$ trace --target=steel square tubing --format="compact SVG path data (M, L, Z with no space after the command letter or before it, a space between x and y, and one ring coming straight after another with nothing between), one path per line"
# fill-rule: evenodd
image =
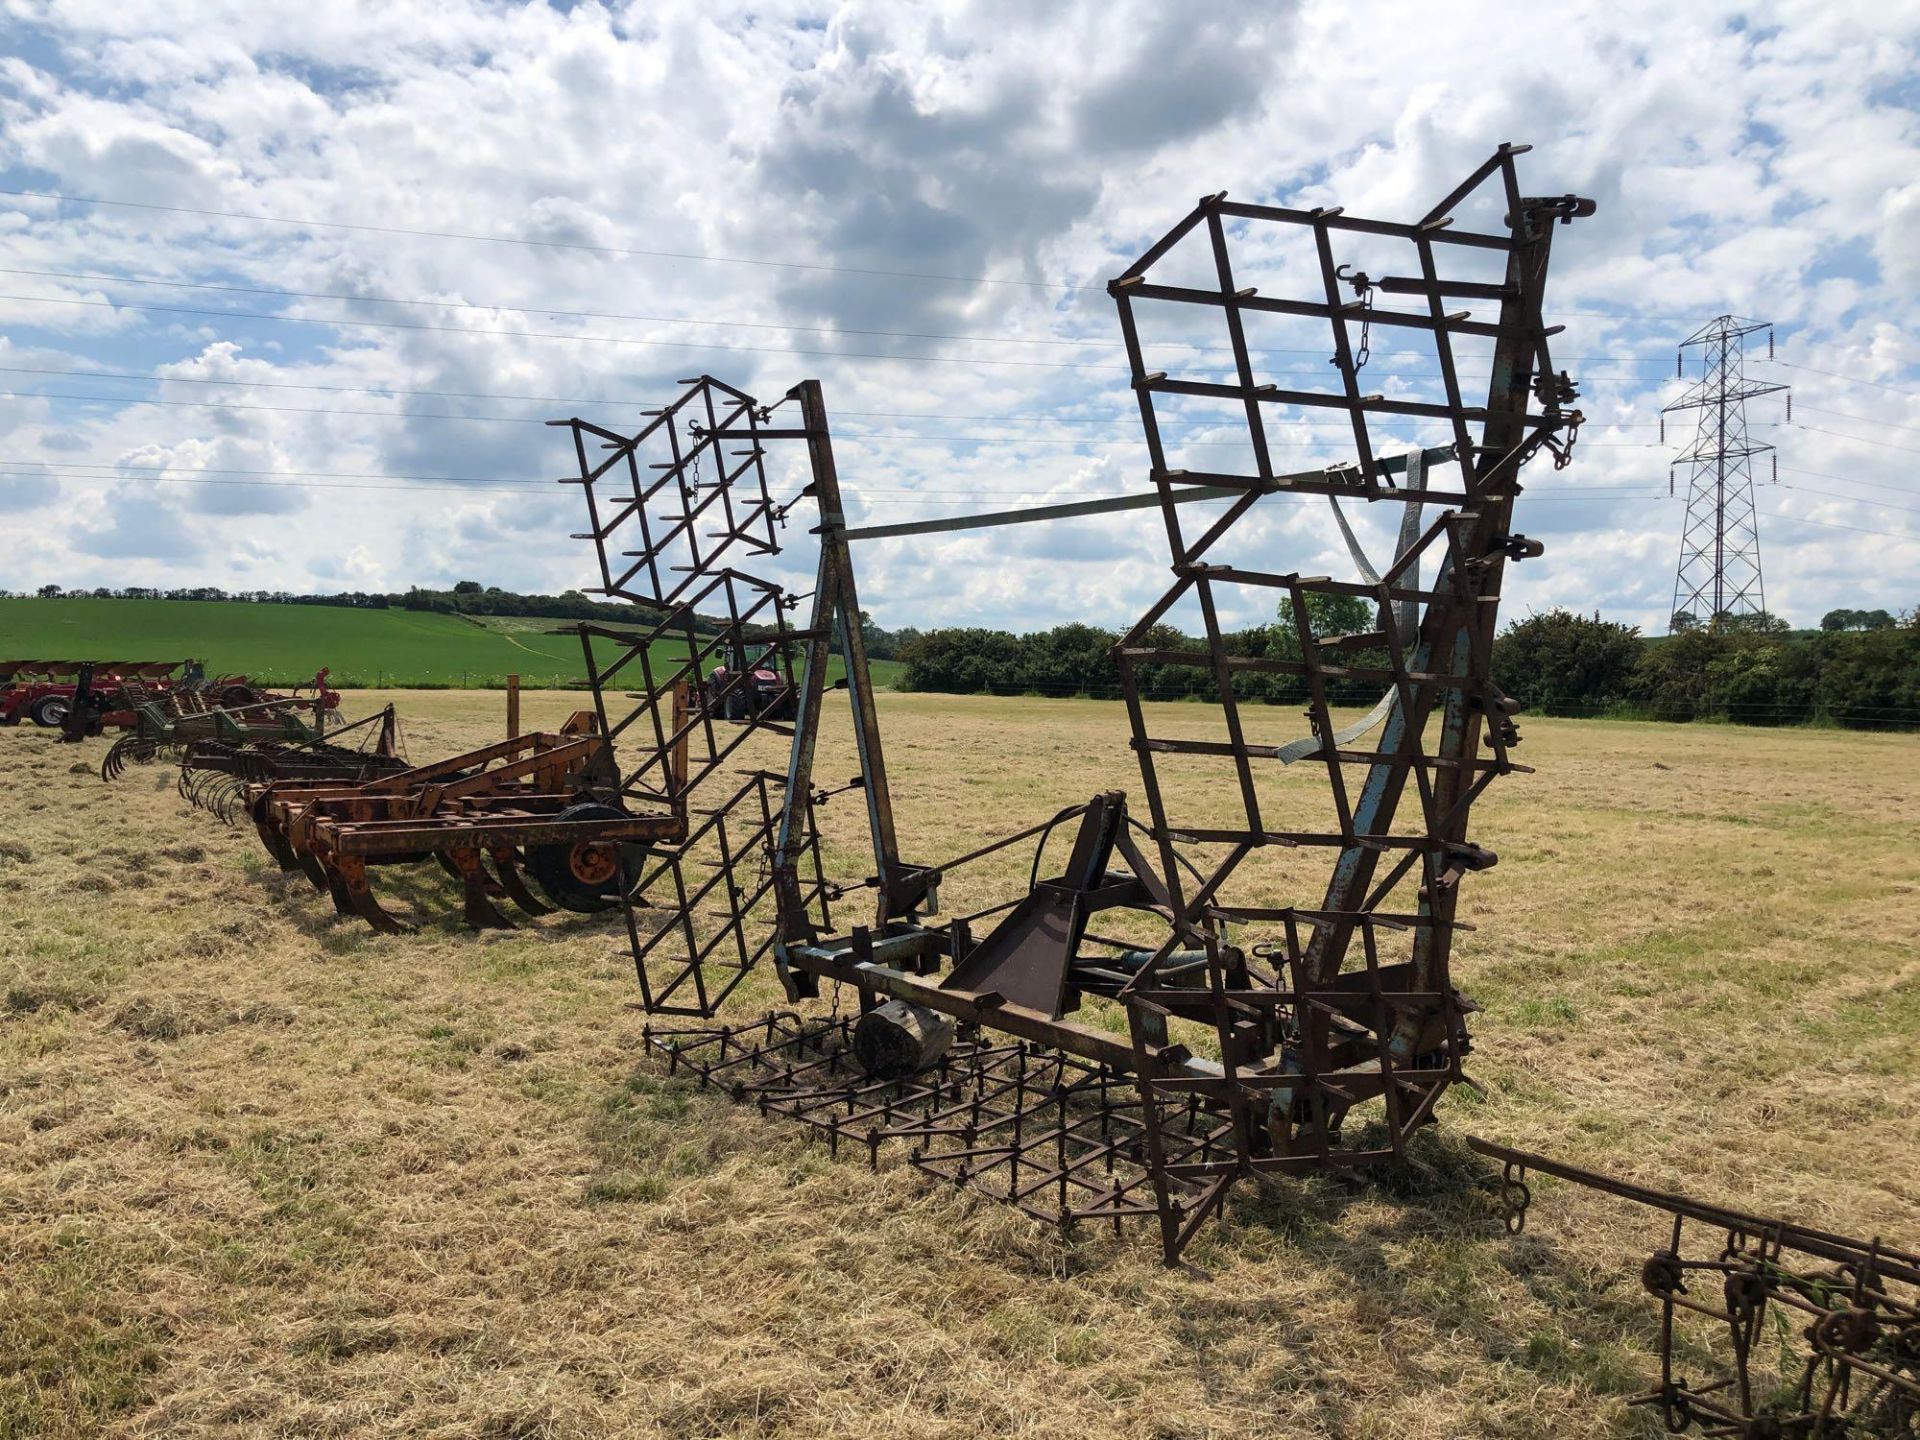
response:
M509 815L458 815L420 819L334 823L322 822L316 832L333 852L373 856L465 845L502 845L525 846L575 843L592 840L652 841L670 838L679 822L672 816L641 816L621 821L603 820L557 821Z
M1491 416L1483 407L1468 407L1458 412L1443 404L1371 397L1354 400L1333 392L1284 390L1272 385L1259 385L1252 388L1250 397L1264 404L1332 408L1374 414L1395 415L1452 420L1457 415L1465 421L1487 421ZM1240 399L1250 394L1245 386L1220 382L1179 380L1149 375L1133 382L1137 390L1148 393L1178 394L1207 398ZM1554 430L1564 424L1562 417L1551 413L1525 416L1500 417L1502 422L1535 430ZM1154 468L1164 469L1164 460Z

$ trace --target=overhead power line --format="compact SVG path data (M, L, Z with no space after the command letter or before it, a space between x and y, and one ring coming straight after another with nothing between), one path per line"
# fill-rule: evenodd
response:
M157 314L175 314L226 319L249 319L272 323L345 328L464 334L482 336L745 353L783 354L915 364L929 363L1127 373L1127 366L1068 362L896 354L787 347L732 345L703 342L435 324L423 322L305 317L255 312L75 298L0 294L0 301L76 306Z
M238 212L23 189L0 189L0 195L56 201L60 203L188 215L312 229L323 229L463 241L644 258L659 258L817 272L848 274L947 283L996 285L1068 293L1104 289L1102 282L1089 284L879 268L603 245L588 243L337 221L327 221ZM1669 322L1682 317L1621 312L1560 310L1559 315L1616 320Z
M620 399L406 389L393 386L351 386L222 377L160 375L119 371L58 369L44 367L0 366L0 374L24 374L84 380L115 380L159 385L174 384L299 390L366 395L487 400L579 406L658 408L665 402L633 398ZM878 412L836 408L834 415L841 417L1064 425L1108 425L1137 430L1138 414L1087 417L1028 412L996 414L937 412ZM1592 429L1654 429L1657 422L1588 420ZM1158 426L1224 426L1232 421L1168 417L1157 420ZM1350 430L1348 420L1294 420L1285 422L1293 426ZM99 396L100 401L142 404L161 402L133 396ZM1376 429L1383 424L1413 424L1417 421L1374 421Z
M1910 486L1867 480L1821 471L1810 470L1795 466L1782 465L1778 468L1783 472L1824 479L1871 488L1908 493L1915 493Z
M441 239L639 258L659 258L782 269L969 284L991 284L1068 292L1099 287L1003 277L963 276L939 273L755 258L543 239L337 221L305 219L19 189L0 189L0 195L50 200L64 203L141 210L305 228Z
M1798 407L1803 410L1841 418L1845 418L1885 429L1920 432L1920 425L1911 425L1888 421L1876 417L1859 415L1853 412L1841 411L1803 403Z
M1908 531L1896 531L1849 525L1812 519L1783 512L1757 511L1762 517L1792 523L1880 536L1905 540L1920 540L1920 532Z
M757 354L778 354L910 364L920 363L1120 373L1129 373L1127 365L835 350L802 347L758 346L490 327L445 325L423 322L295 316L260 312L67 297L0 294L0 300L31 304L58 305L102 309L344 329L365 329L459 334L512 339L537 339L569 342ZM1271 374L1321 374L1320 366L1303 367L1263 367ZM1439 377L1440 371L1382 370L1378 373L1414 377Z
M1819 495L1852 503L1872 506L1915 514L1920 514L1920 507L1905 506L1858 496L1851 496L1831 491L1781 482L1778 488L1797 491L1801 493Z
M96 395L59 392L0 390L0 397L19 399L44 399L74 402L346 416L378 419L545 425L551 422L545 417L374 410L324 406L308 407L229 401L178 400L162 398ZM913 432L872 431L868 432L842 432L834 438L849 441L884 439L1011 445L1041 444L1133 446L1141 443L1138 437L1051 437L936 435ZM1604 448L1657 448L1650 442L1587 441L1583 443ZM1181 441L1181 445L1194 448L1241 447L1248 442L1234 441ZM1287 428L1348 428L1331 422L1296 420L1283 422ZM1377 421L1374 429L1422 424L1418 419ZM1320 442L1268 440L1269 447L1313 445ZM927 414L915 418L958 419L966 417ZM899 418L907 418L906 412L892 412ZM877 417L889 412L865 412ZM1224 423L1193 421L1195 425Z
M1798 422L1792 422L1792 428L1843 439L1870 446L1912 454L1920 454L1920 447L1905 446L1815 426L1802 425Z
M272 478L298 475L306 472L265 472L257 476L204 473L178 474L75 474L48 475L25 471L0 471L0 479L49 479L115 483L243 485L267 488L371 490L398 492L421 490L456 491L483 495L514 494L560 495L555 484L533 485L510 479L484 482L488 488L477 488L476 479L454 482L452 477L424 477L417 483L384 483L397 477L384 477L368 483L345 483L328 479ZM948 506L987 497L1040 500L1060 497L1043 490L936 492L869 488L847 497L882 506L924 504ZM1663 499L1662 492L1620 488L1618 494L1528 494L1528 503L1604 503L1616 499ZM1118 498L1144 492L1073 492L1072 499ZM1289 502L1311 502L1311 496L1275 496Z
M498 312L569 319L589 319L883 338L894 338L988 344L1041 345L1079 349L1124 350L1121 342L1086 338L1033 337L894 330L712 319L684 316L574 310L555 307L406 298L364 293L315 292L104 273L0 267L0 274L194 290L294 300L321 300L344 303L390 305L461 311ZM1569 363L1633 363L1666 367L1665 355L1614 355L1560 356ZM1248 354L1326 355L1326 347L1252 347ZM1234 354L1233 348L1172 341L1181 348L1205 353ZM1376 360L1401 355L1429 358L1409 348L1390 350L1383 348L1375 352ZM1462 353L1457 359L1487 359L1491 356Z
M1790 369L1846 380L1850 383L1864 385L1904 395L1920 398L1920 390L1906 388L1864 378L1776 359L1768 362Z

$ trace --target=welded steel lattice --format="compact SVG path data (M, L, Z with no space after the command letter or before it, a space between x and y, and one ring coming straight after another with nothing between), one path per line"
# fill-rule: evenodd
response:
M765 425L772 412L746 393L703 375L628 435L577 418L559 423L571 431L579 474L563 479L582 491L596 554L603 593L633 601L643 624L635 630L580 626L599 729L620 759L618 797L631 809L669 809L684 819L683 839L656 842L633 866L621 893L643 1005L651 1012L709 1016L770 949L774 930L766 853L781 813L782 774L744 767L737 754L755 733L787 730L799 689L796 670L805 638L788 623L793 601L781 585L739 568L777 553L784 512L769 490ZM828 897L809 805L802 806L800 902L826 926ZM630 703L609 702L626 688Z
M1509 1232L1520 1233L1531 1202L1528 1172L1546 1174L1655 1209L1671 1219L1669 1235L1641 1266L1641 1286L1660 1306L1660 1378L1649 1392L1629 1403L1657 1409L1666 1432L1776 1440L1878 1436L1898 1440L1920 1433L1920 1254L1887 1243L1837 1234L1783 1219L1751 1215L1469 1136L1469 1146L1505 1166L1498 1187Z
M1491 650L1503 565L1540 551L1510 529L1521 468L1544 448L1563 463L1580 420L1570 380L1553 370L1541 305L1553 224L1592 212L1580 199L1522 197L1511 147L1504 147L1423 216L1407 224L1208 198L1113 283L1173 563L1174 584L1116 648L1154 837L1173 898L1176 933L1123 991L1136 1048L1167 1042L1170 1020L1200 1022L1219 1047L1217 1075L1140 1066L1148 1129L1197 1091L1232 1119L1233 1154L1200 1161L1155 1157L1170 1180L1210 1182L1214 1198L1237 1176L1356 1162L1396 1153L1463 1072L1469 1008L1449 974L1460 879L1496 858L1468 838L1471 807L1496 777L1514 772L1512 705L1490 678ZM1407 526L1392 564L1373 567L1339 513L1358 572L1343 578L1277 572L1222 557L1264 496L1301 494L1406 507L1445 506L1431 522ZM1216 739L1160 735L1143 706L1138 675L1144 665L1193 667L1217 711ZM1237 678L1258 673L1294 677L1305 690L1310 737L1285 747L1257 741ZM1326 879L1316 901L1282 906L1247 877L1249 860L1268 846L1324 854ZM1350 462L1314 478L1281 475L1271 457L1278 434L1303 432L1315 417L1333 417L1351 436ZM1196 422L1195 403L1230 417L1242 442L1237 467L1196 470L1170 457L1169 420ZM1243 610L1267 596L1295 632L1290 655L1229 654L1222 609ZM1418 353L1435 364L1428 395L1367 393L1361 381L1373 345ZM1309 388L1275 371L1269 339L1318 333L1332 363L1334 385ZM1312 625L1314 597L1357 597L1373 607L1376 625L1362 634L1320 635ZM1328 696L1333 681L1381 686L1381 702L1360 724L1341 729ZM1306 817L1298 790L1277 792L1270 772L1293 760L1318 764L1326 784ZM1232 493L1224 513L1203 526L1182 521L1182 492L1200 486ZM1183 606L1197 619L1203 645L1166 645L1153 631ZM1234 796L1225 820L1183 813L1196 783ZM1205 975L1162 980L1168 957L1187 946L1206 950ZM1460 341L1491 342L1471 397ZM1415 428L1412 455L1383 458L1390 424ZM1198 280L1169 284L1156 277L1180 246ZM1232 357L1226 376L1201 371L1218 351ZM1462 299L1492 308L1488 318L1448 308ZM1212 322L1201 348L1190 341L1195 317ZM1198 858L1204 877L1185 878L1181 858ZM1379 1101L1364 1130L1349 1113ZM1238 926L1265 940L1232 944Z
M700 687L705 655L769 638L746 628L762 612L724 552L767 546L776 516L753 452L777 433L807 439L821 545L811 618L803 631L773 628L770 652L803 654L786 775L752 774L705 807L717 853L697 869L664 843L628 910L647 1010L708 1015L768 945L792 1001L820 996L822 981L856 989L865 1025L897 1001L919 1037L958 1027L900 1077L858 1070L858 1035L836 1020L781 1018L655 1038L655 1045L746 1100L838 1139L907 1140L915 1165L1065 1223L1151 1216L1172 1263L1239 1178L1394 1156L1462 1072L1471 1004L1454 990L1449 967L1461 877L1494 861L1467 833L1472 804L1496 776L1515 771L1513 708L1489 678L1503 565L1541 552L1509 525L1522 467L1544 449L1564 464L1580 420L1570 380L1553 371L1541 309L1553 225L1591 212L1589 201L1522 197L1508 146L1420 219L1402 224L1208 199L1113 284L1150 452L1153 496L1098 503L1098 509L1157 507L1171 547L1173 586L1115 647L1150 824L1113 790L939 865L902 858L860 631L850 541L1019 518L997 515L849 530L817 383L800 385L801 428L775 433L744 396L708 381L632 440L575 424L606 589L666 610L655 625L687 647L664 675L640 644L593 672L598 693L627 665L639 665L648 696L609 733L645 732L629 798L672 799L673 775L711 775L727 750L710 734L685 768L670 753L714 716L712 696L696 695L688 723L670 720L675 685ZM828 645L843 651L872 849L873 921L834 926L810 808ZM1278 572L1269 566L1271 497L1324 500L1355 565L1347 579ZM959 916L941 911L941 880L988 855L1032 842L1032 883L1002 902ZM1352 449L1344 463L1285 474L1271 460L1281 436L1310 433L1303 416L1333 417ZM1376 344L1396 355L1418 342L1434 367L1426 393L1367 394L1359 384ZM1281 711L1246 704L1251 680L1296 683L1308 709L1309 735L1277 744L1255 733ZM1239 654L1221 618L1282 605L1292 645ZM1311 903L1285 903L1260 858L1283 852L1324 858ZM731 431L742 505L718 508L690 479L696 458L719 455ZM1188 668L1213 705L1149 712L1142 677ZM1327 353L1335 388L1271 379L1267 357L1299 353L1299 335ZM1343 505L1387 505L1396 517L1393 556L1375 566ZM663 564L696 506L724 518L707 553ZM1332 598L1367 602L1372 629L1329 636L1315 619ZM1377 688L1373 710L1343 727L1333 710L1358 685ZM1048 836L1071 823L1074 836L1058 875L1045 872ZM1272 782L1294 764L1323 776L1324 795ZM771 942L755 918L770 892L779 920ZM1025 519L1095 513L1072 504ZM1468 360L1487 378L1466 398ZM695 623L695 600L726 638ZM1189 524L1201 501L1225 510ZM1445 308L1466 298L1489 318Z

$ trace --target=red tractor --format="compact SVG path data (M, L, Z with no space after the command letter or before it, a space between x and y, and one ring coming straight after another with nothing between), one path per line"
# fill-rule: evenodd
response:
M730 721L761 720L790 721L797 717L797 697L794 687L775 671L764 667L754 667L736 682L735 672L723 665L715 668L707 679L705 700L712 717Z

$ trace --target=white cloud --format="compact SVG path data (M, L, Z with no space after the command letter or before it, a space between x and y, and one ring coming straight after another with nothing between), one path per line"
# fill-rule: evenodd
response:
M54 504L0 516L0 538L31 583L193 582L213 554L236 585L296 588L459 579L564 589L590 570L557 476L569 457L542 419L576 412L616 426L702 368L772 399L805 374L823 378L857 514L898 519L1138 487L1145 462L1102 282L1210 190L1400 214L1422 208L1502 139L1532 140L1528 185L1595 195L1602 211L1557 240L1552 300L1591 423L1575 468L1531 483L1521 523L1550 541L1549 559L1514 570L1513 604L1567 603L1656 625L1664 618L1680 516L1653 427L1672 342L1723 309L1779 321L1800 424L1762 432L1781 445L1782 488L1760 496L1770 601L1803 623L1836 605L1911 605L1920 544L1790 522L1912 531L1910 457L1895 448L1920 426L1915 174L1920 132L1909 104L1920 22L1914 0L1858 12L1806 5L1414 5L1217 5L846 5L374 6L195 0L147 6L11 3L20 53L0 60L0 162L10 187L374 227L351 230L4 198L11 266L475 304L468 310L135 287L45 276L0 276L1 365L169 376L161 387L13 373L4 389L137 397L147 403L0 400L6 463L73 477ZM886 623L1033 624L1138 613L1167 581L1159 521L1149 512L1038 536L1012 532L878 545L863 555L862 600ZM1275 570L1310 569L1332 541L1327 525L1283 515L1235 538ZM138 540L101 479L137 455L153 466ZM575 245L845 266L841 271L599 253ZM287 487L174 483L214 469L283 471ZM339 326L131 310L154 306L374 322ZM539 240L531 246L388 233L378 226ZM1097 422L1053 425L977 418L1045 414ZM374 475L450 478L372 490ZM124 308L41 303L110 297Z

